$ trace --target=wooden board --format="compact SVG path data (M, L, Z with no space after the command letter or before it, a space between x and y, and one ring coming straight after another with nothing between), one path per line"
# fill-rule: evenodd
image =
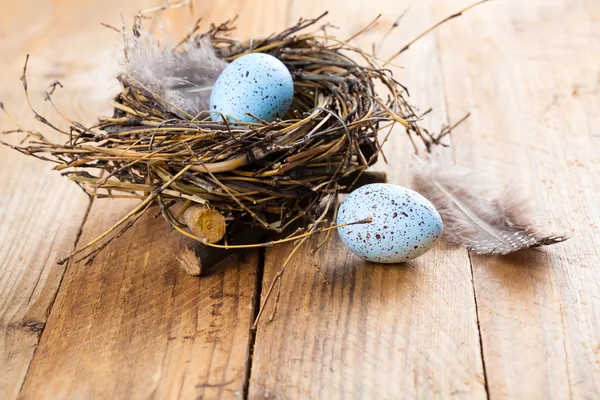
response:
M0 291L0 398L11 399L18 394L64 273L65 267L56 265L56 260L72 250L89 206L89 200L78 187L62 178L58 172L51 171L52 165L24 156L0 145ZM0 5L0 54L2 54L0 99L12 116L24 127L41 130L50 138L59 140L61 135L47 130L45 126L34 120L33 114L27 107L20 78L26 54L31 53L28 77L32 105L41 113L56 121L61 128L67 126L44 99L43 94L50 82L59 79L66 87L58 90L55 99L58 105L72 117L87 123L92 121L101 110L107 110L108 89L114 85L110 71L112 65L108 46L101 42L115 36L106 29L99 27L98 20L106 17L108 13L96 7L100 2L91 3L88 12L74 1L60 2L2 1ZM16 129L15 124L0 111L0 130ZM10 136L2 135L1 140L16 144L24 137L18 134ZM64 28L77 26L77 35L70 33ZM86 21L86 15L89 22L93 16L94 25L76 24ZM124 6L124 12L134 12Z
M267 288L291 246L268 249L262 280L260 251L236 257L217 273L201 280L178 271L174 251L183 241L159 219L144 218L90 266L55 264L76 242L88 208L88 198L47 165L0 147L0 398L159 398L462 398L593 399L600 397L600 279L597 271L600 243L598 130L600 102L597 64L600 5L592 0L571 3L535 0L527 2L489 2L427 36L394 62L405 67L393 73L411 89L412 103L423 110L434 107L423 123L433 130L470 112L473 116L453 133L454 157L461 163L486 168L507 181L518 177L539 207L549 228L573 231L573 239L562 245L503 258L470 257L465 251L440 245L420 259L402 266L368 265L346 251L336 236L314 256L309 252L321 238L314 238L287 268L276 320L260 324L255 343L248 329L256 312L256 295ZM84 122L92 122L97 115L110 113L109 98L119 89L114 80L116 66L110 55L119 45L115 33L99 25L100 21L120 27L122 12L128 24L137 10L160 4L161 0L23 1L0 0L1 99L19 122L40 129L25 106L19 79L25 54L31 53L29 80L34 107L53 117L50 106L43 101L43 89L55 78L67 86L54 99L64 112ZM239 15L238 34L258 37L328 9L339 36L346 39L382 12L381 23L354 43L370 50L399 15L410 9L379 51L389 55L434 22L471 3L465 0L408 2L235 0L194 3L194 16L181 9L168 11L162 26L182 36L200 15L206 24ZM79 244L92 238L131 208L132 203L99 201L91 208ZM396 131L387 147L390 165L378 167L387 170L392 182L408 185L406 161L412 152L402 130ZM0 114L0 129L13 128L6 116Z
M24 398L160 398L235 397L243 392L247 372L247 363L251 340L249 329L254 314L253 303L254 290L259 257L254 251L234 260L218 273L202 279L188 275L179 268L173 250L179 248L183 237L168 227L163 219L141 218L135 226L101 254L93 265L75 264L67 272L21 393ZM97 200L92 208L81 242L91 240L122 216L123 212L136 203L122 202L116 206L111 201Z
M88 207L87 197L77 188L67 183L59 176L39 170L34 160L23 160L24 156L3 151L0 166L2 170L18 169L26 172L21 175L1 174L0 181L3 193L0 197L0 217L2 221L0 233L0 393L6 398L15 397L21 386L47 318L48 313L65 269L55 263L59 257L69 252L78 234L78 230Z
M571 4L538 0L524 3L498 2L488 4L438 32L451 119L471 111L473 116L453 134L457 159L462 163L491 170L493 174L507 180L521 181L526 194L534 199L546 229L572 231L573 238L564 244L503 258L473 257L474 280L483 342L483 349L490 399L513 398L542 399L554 398L594 399L600 394L600 300L599 247L600 161L597 150L600 143L599 116L600 102L598 62L600 25L600 4L593 0L579 2L575 7ZM439 2L436 12L438 18L461 5L464 1Z
M257 332L250 385L250 398L368 398L379 399L448 397L485 398L486 394L469 261L466 251L459 249L452 250L442 244L419 259L402 265L380 265L367 263L350 253L334 233L328 244L315 255L310 253L322 238L315 238L296 256L283 277L281 298L275 320L270 324L266 317ZM426 123L438 130L445 119L443 88L435 40L428 38L418 44L408 56L397 61L406 67L401 71L396 67L393 72L418 94L413 101L425 111L430 105L436 109ZM356 2L351 5L329 4L335 10L330 19L340 29L331 31L343 39L360 30L381 12L386 12L377 28L365 34L357 43L367 49L378 42L403 10L389 2L378 3ZM381 54L390 55L416 34L433 23L431 6L428 2L410 9L418 19L407 16L389 37L381 49ZM408 185L406 162L412 151L404 132L397 128L385 150L391 163L386 167L392 182ZM286 256L293 249L291 245L267 249L262 291L263 297ZM303 2L292 9L292 18L321 11L320 2ZM329 284L325 283L315 267L319 267ZM264 315L269 317L270 305Z
M417 261L400 266L368 264L348 252L335 236L314 257L307 254L319 242L318 238L307 243L304 252L290 264L284 277L278 313L271 324L265 319L257 332L250 385L250 398L358 398L447 397L485 398L484 379L481 366L474 312L472 288L462 282L470 280L470 276L461 274L456 256L444 246L439 246ZM263 286L263 293L292 247L282 246L267 253ZM328 283L315 270L316 265L322 271ZM265 317L269 316L271 307L267 307Z
M253 336L249 329L254 317L258 270L261 260L258 251L232 258L220 273L201 279L189 276L179 269L176 257L184 239L176 231L171 231L162 219L153 219L148 216L143 218L126 234L106 249L92 266L77 264L70 266L61 287L39 346L31 363L21 394L25 398L172 398L236 398L244 395L248 379L250 352ZM84 227L81 244L89 242L134 207L135 203L95 200ZM170 10L161 21L179 35L186 33L195 19L184 11ZM240 34L245 35L262 20L250 11L239 23ZM234 16L228 10L212 7L207 17L216 21ZM270 30L257 30L257 34L268 34L272 28L283 29L272 22L262 27ZM152 3L140 4L137 9L149 7ZM265 13L264 18L271 18L273 14ZM113 46L114 40L104 45Z

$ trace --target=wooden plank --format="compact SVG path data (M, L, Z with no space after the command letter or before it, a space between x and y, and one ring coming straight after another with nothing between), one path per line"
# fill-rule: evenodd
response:
M600 397L600 274L596 271L600 260L599 222L600 218L600 163L598 158L600 110L598 63L600 24L600 4L593 0L581 1L576 5L564 2L536 0L516 3L506 2L490 3L470 13L440 31L441 48L450 114L454 119L471 110L473 116L453 134L459 162L489 169L504 180L521 180L526 193L534 199L543 216L542 221L549 230L572 230L573 238L564 244L503 258L473 257L474 279L478 304L490 399L523 398L531 399L566 398L591 399ZM465 1L440 2L435 14L439 17L463 5Z
M235 397L243 392L250 341L249 329L254 313L252 305L259 255L254 251L238 257L219 272L201 279L188 275L179 268L172 249L179 249L184 238L178 233L170 230L163 219L143 218L126 234L106 249L92 266L76 264L68 270L28 374L21 395L26 398L162 398ZM136 203L96 200L82 236L82 243L92 239L121 217L124 211Z
M452 250L441 244L421 258L403 265L370 264L349 253L334 233L326 246L312 256L311 251L322 237L312 239L288 267L282 281L282 289L278 312L272 324L263 319L257 333L250 384L250 398L373 398L380 399L413 398L486 397L470 268L467 253L461 249ZM443 89L435 41L428 37L397 62L406 65L403 71L393 70L415 95L413 102L423 107L433 106L436 111L426 123L437 130L445 118ZM331 22L341 29L330 31L344 39L368 24L379 12L383 13L380 25L357 42L366 48L377 42L404 9L395 2L358 2L329 3ZM390 54L433 22L429 2L411 5L410 13L388 40L382 54ZM412 152L403 132L397 129L387 149L390 161L388 172L392 182L408 185L406 163ZM291 245L267 250L262 291L263 295L291 249ZM291 13L292 21L303 15L316 15L325 7L319 2L296 2ZM319 267L329 283L325 283L315 267ZM269 305L264 314L267 318L272 310Z
M258 269L261 263L260 252L251 252L231 258L221 271L204 278L190 277L178 267L177 250L183 247L184 238L175 231L171 231L162 219L153 219L145 216L128 232L112 244L88 267L78 263L69 267L20 395L24 398L233 398L243 397L248 379L251 341L250 326L254 316ZM97 200L93 205L81 239L82 244L94 238L131 209L135 203L123 201ZM283 27L283 18L277 26L274 21L285 9L262 3L265 8L250 9L239 19L240 35L262 35ZM194 10L206 18L205 26L234 16L230 7L204 4ZM168 14L171 18L163 26L172 26L180 33L186 32L192 25L194 17L171 10Z
M21 386L64 273L65 267L56 265L56 260L71 251L90 203L81 190L51 169L52 165L19 154L5 147L0 146L0 238L0 398L15 399ZM83 12L84 8L74 1L52 2L32 2L0 1L0 44L2 84L0 90L1 100L15 119L25 126L34 129L43 129L42 124L34 120L31 112L27 107L20 78L26 53L31 53L28 77L31 101L39 112L57 121L60 127L66 127L47 102L43 102L43 92L51 81L59 79L66 88L57 91L55 100L70 116L86 123L93 121L101 110L106 110L106 101L111 95L106 91L113 83L107 82L112 63L108 53L108 41L115 35L97 25L96 18L107 18L107 9ZM0 112L0 130L16 129L16 125ZM16 144L22 139L22 135L2 135L1 140ZM60 135L44 129L45 134L52 139L61 140ZM77 35L67 31L77 25ZM93 15L94 25L84 23ZM94 89L100 88L101 96L94 96Z
M1 219L0 242L0 397L7 399L16 397L46 321L48 311L53 301L64 272L64 266L56 266L56 260L70 251L87 208L88 198L77 188L70 185L56 173L40 170L38 163L31 160L23 160L24 156L7 152L3 148L0 154L0 168L5 171L15 169L27 172L16 176L12 174L0 174L0 185L3 189L0 198Z
M417 261L398 266L367 264L346 250L336 236L313 257L303 251L289 266L283 281L278 313L272 323L264 322L259 328L255 345L250 388L250 398L376 398L380 399L446 397L485 398L484 380L478 350L478 339L472 301L472 288L462 281L471 281L467 271L462 271L455 254L444 246L438 246ZM267 253L263 286L264 291L292 247L282 246ZM324 283L314 266L319 267L330 284ZM311 250L319 242L315 239L307 243L306 248ZM264 314L269 315L271 307Z

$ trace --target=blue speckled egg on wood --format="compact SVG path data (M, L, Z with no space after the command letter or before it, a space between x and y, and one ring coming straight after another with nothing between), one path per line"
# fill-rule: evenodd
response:
M372 222L367 224L359 224L338 228L339 235L343 243L354 253L369 261L381 263L398 263L408 261L423 254L433 247L442 235L443 224L440 215L431 203L417 192L398 185L376 183L363 186L351 192L339 207L336 224L344 224L372 218Z
M272 121L284 117L292 103L294 92L294 86L292 77L289 71L281 61L270 55L262 53L252 53L240 57L227 66L225 70L221 73L214 85L211 93L210 106L213 121L222 121L221 113L231 121L256 122L247 112L265 121Z

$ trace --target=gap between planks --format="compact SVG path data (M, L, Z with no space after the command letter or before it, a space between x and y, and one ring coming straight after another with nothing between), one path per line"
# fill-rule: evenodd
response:
M481 335L478 329L473 279L468 253L464 249L451 252L444 245L429 255L398 270L363 264L340 249L341 243L330 243L328 247L331 257L322 261L330 264L325 273L333 276L332 284L334 289L313 286L311 275L298 260L290 265L283 279L288 290L283 289L276 323L259 326L251 379L251 396L292 394L313 395L327 393L340 395L339 390L353 388L377 395L389 396L400 389L431 395L439 390L448 394L461 392L464 388L457 383L456 376L464 377L473 396L484 398L488 396L482 365L480 344ZM456 374L437 378L443 383L430 387L428 382L429 370L427 340L421 341L413 337L415 329L423 328L425 332L436 334L440 330L425 323L434 317L420 315L440 309L439 298L428 296L429 291L457 289L452 299L468 306L468 312L460 312L460 319L465 321L469 328L463 328L441 316L434 324L448 324L447 330L456 335L447 344L466 340L465 347L459 353L468 367L454 365ZM412 85L421 89L416 98L435 99L433 104L438 112L445 107L444 101L438 102L440 92L446 89L436 80L439 68L439 62L428 69L434 71L433 81L424 82L415 68ZM364 10L364 4L357 2L337 6L328 5L337 11L330 17L359 22L360 26L340 25L353 31L362 28L369 15L358 19L357 6ZM373 351L381 351L382 362L389 357L388 374L395 368L401 373L397 381L383 381L380 376L374 375ZM445 263L446 267L460 262L464 278L461 283L448 287L435 278L448 278L444 272L436 269ZM273 270L285 249L270 249L265 264L265 283L269 284ZM394 298L398 307L404 300L393 291L408 292L413 291L417 299L414 304L429 305L416 314L406 310L411 304L409 296L400 308L394 309ZM408 59L413 61L409 69L415 66L415 56L440 58L439 50L432 55L415 48ZM391 182L402 183L407 181L403 169L397 164L400 169L390 172ZM340 307L353 306L350 315L341 317L346 323L339 322ZM389 318L392 326L380 325L389 315L397 312L401 319ZM398 155L405 154L399 143L389 148ZM286 293L295 288L308 290L295 296ZM315 325L306 330L303 323L298 323L304 318ZM443 260L441 265L436 265L435 253ZM362 315L369 303L372 307L367 315ZM409 374L412 366L414 379L404 377ZM344 367L351 368L352 372L340 372ZM432 2L427 2L427 7L431 15ZM383 2L388 11L394 5ZM393 290L388 281L396 279ZM437 356L431 355L435 363L439 362ZM320 318L331 318L331 324ZM316 365L314 357L322 357ZM412 24L408 25L419 29L418 24ZM390 355L389 351L403 351ZM267 348L278 345L278 350ZM323 368L320 376L318 364ZM431 21L421 21L424 26ZM367 294L369 298L356 297ZM446 363L446 369L453 367ZM415 32L409 33L411 39ZM338 386L337 392L332 386Z
M490 394L488 385L488 381L485 357L483 346L483 341L480 320L479 313L480 311L478 307L477 297L473 267L472 257L469 251L468 257L470 266L471 278L475 308L477 327L479 338L480 355L483 369L484 386L487 400L490 400Z
M253 295L253 310L251 323L253 323L256 319L260 310L262 293L266 254L266 249L263 249L259 254L255 276L255 285ZM249 328L250 332L249 335L248 358L246 362L246 368L244 377L242 399L247 400L249 395L250 381L252 370L252 364L257 332L259 328L253 330L251 324Z
M264 265L264 253L255 265L253 284L256 285L252 289L252 308L250 312L252 316L252 323L256 316L260 299L262 287L262 280ZM256 332L249 331L248 336L248 351L244 370L244 374L241 380L243 384L242 397L248 397L248 385L251 373L252 354L254 349L254 341ZM64 290L63 279L70 272L72 272L74 264L69 262L64 271L61 277L60 284L54 296L53 303L49 310L53 315L59 312L57 305L55 301L61 290ZM83 227L90 224L90 211L97 207L90 202L87 209L84 220L80 226L75 242L75 246L81 239ZM20 389L22 389L26 382L30 377L32 362L27 367L27 373ZM38 340L38 346L44 337L49 335L49 330L44 330ZM218 14L218 6L211 6L211 12ZM265 24L269 28L277 29L280 27L268 26L274 24ZM38 348L34 351L37 352ZM98 220L96 216L95 220Z
M474 304L477 330L479 341L479 346L481 362L483 371L484 387L485 393L487 400L490 400L490 393L489 389L485 357L483 346L483 341L479 313L480 312L477 300L477 294L475 282L475 277L473 269L473 262L471 252L465 249L467 253L470 270ZM440 74L442 82L443 94L443 98L445 109L446 124L450 125L454 122L450 120L448 93L447 90L446 77L444 73L441 44L440 43L440 30L436 29L434 33L433 32L436 51L436 61L441 72ZM452 132L447 136L450 142L450 146L449 150L452 154L453 161L456 162L456 158L454 152L454 142Z

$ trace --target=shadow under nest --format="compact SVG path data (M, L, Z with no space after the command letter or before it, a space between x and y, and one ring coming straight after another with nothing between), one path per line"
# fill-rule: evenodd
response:
M261 40L241 41L230 37L234 21L228 21L200 34L192 33L185 39L194 45L211 44L217 57L229 62L251 52L265 52L281 60L289 70L294 80L294 97L292 106L285 119L268 122L255 118L255 122L213 122L208 111L194 116L184 113L175 113L164 105L164 99L125 74L118 77L124 89L111 103L115 109L113 117L102 117L90 128L69 119L70 131L63 131L35 112L39 120L69 137L63 145L51 142L40 133L24 130L31 137L26 147L10 146L26 154L58 163L56 167L93 197L130 197L142 199L141 203L107 232L62 261L97 244L101 246L82 257L91 260L112 240L120 236L152 205L158 204L165 221L182 233L191 237L180 220L181 210L193 204L202 204L217 210L226 218L229 235L234 230L257 228L281 233L292 224L302 224L307 232L317 230L328 212L335 208L337 193L341 190L348 191L364 171L376 161L382 146L396 124L401 124L411 139L418 138L428 148L437 141L415 123L419 118L405 100L407 90L394 79L385 62L327 34L325 26L310 33L299 32L323 19L324 14L314 19L304 20L280 33ZM377 95L375 83L387 92L385 97ZM386 135L381 141L377 135L382 129ZM23 80L27 94L25 66ZM52 89L46 97L51 103Z

